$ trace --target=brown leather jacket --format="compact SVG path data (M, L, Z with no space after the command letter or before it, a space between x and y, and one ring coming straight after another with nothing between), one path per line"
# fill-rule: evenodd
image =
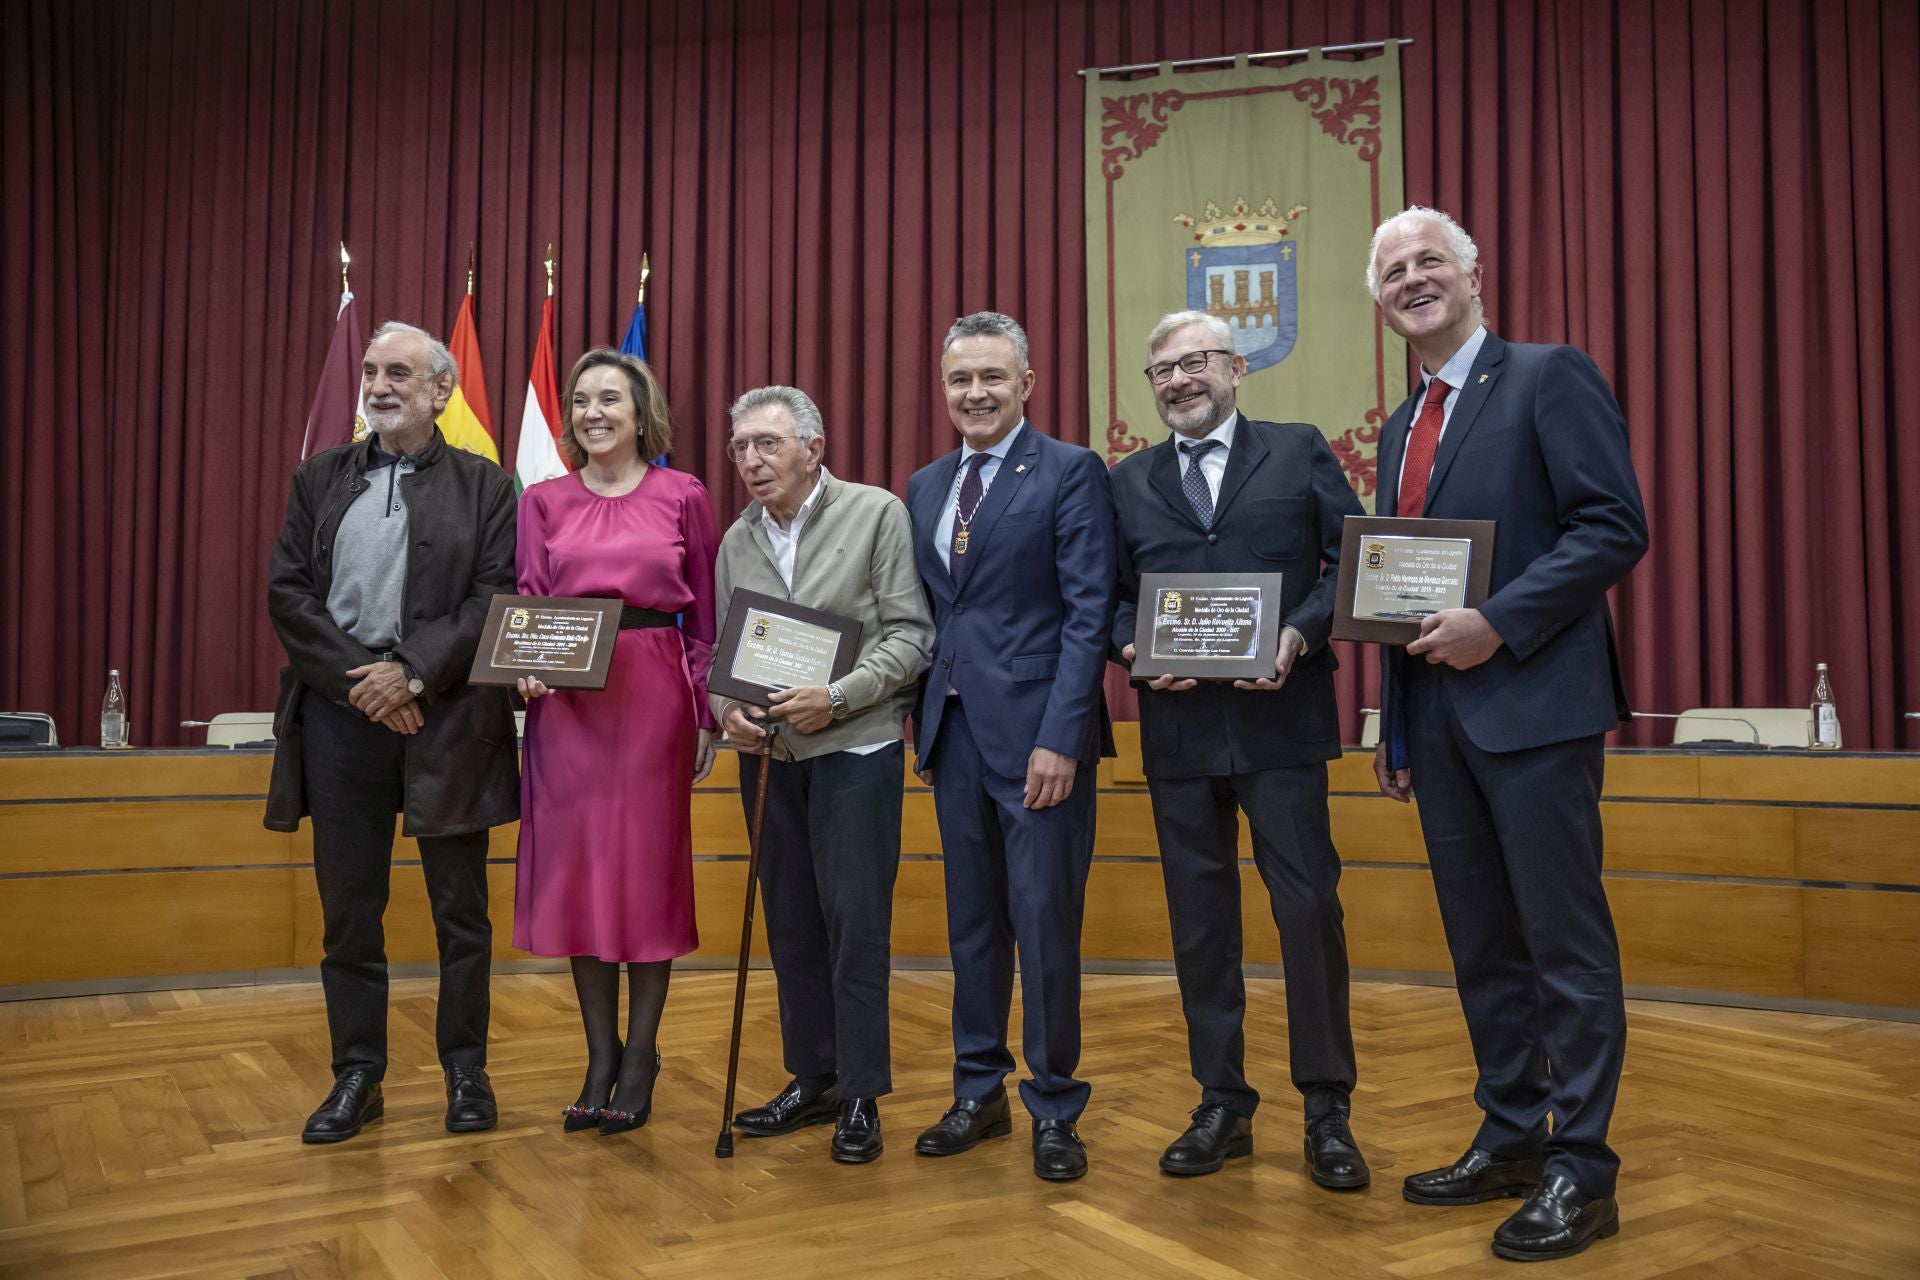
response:
M515 501L511 479L496 463L449 447L437 428L430 442L415 455L416 470L403 484L411 537L403 607L406 637L395 650L423 681L424 728L405 739L404 833L409 836L456 835L510 822L519 817L515 732L507 690L468 686L467 678L492 596L515 589ZM300 701L307 688L344 706L353 682L343 672L374 660L369 650L335 624L327 609L335 534L348 504L365 488L372 441L331 448L302 463L293 477L286 518L270 562L268 610L291 663L282 670L275 717L276 748L265 817L268 829L293 832L309 811L304 790Z

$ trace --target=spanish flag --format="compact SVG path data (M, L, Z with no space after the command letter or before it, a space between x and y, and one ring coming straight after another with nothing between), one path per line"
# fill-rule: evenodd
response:
M474 299L470 289L460 307L449 344L458 369L457 384L448 403L438 419L438 425L449 444L499 463L499 452L492 426L474 322Z

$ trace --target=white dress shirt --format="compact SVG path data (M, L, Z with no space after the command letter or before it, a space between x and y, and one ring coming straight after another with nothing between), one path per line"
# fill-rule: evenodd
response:
M946 500L936 527L936 550L943 564L951 573L950 554L957 514L959 492L973 458L984 452L990 459L981 467L982 504L1000 467L1025 424L1024 417L1019 424L996 444L984 451L975 449L969 444L963 444L954 483Z
M1446 383L1450 389L1444 402L1441 432L1442 439L1488 333L1485 327L1481 324L1437 373L1429 373L1423 365L1421 369L1422 382L1421 403L1415 408L1414 417L1416 422L1432 380L1437 377ZM1401 475L1396 477L1396 493L1403 480L1407 450L1403 447L1400 463ZM1409 423L1409 440L1413 423ZM1436 440L1436 462L1438 456Z
M1209 488L1210 500L1217 506L1221 487L1239 416L1236 409L1224 422L1199 440L1217 441L1222 447L1204 451L1197 464ZM1178 453L1181 465L1180 474L1184 480L1187 469L1196 464L1183 448ZM1175 434L1175 439L1182 444L1189 443L1191 438Z
M815 484L787 527L782 529L769 511L763 510L764 517L762 524L772 549L775 567L791 592L796 552L802 528L811 514L822 491L820 479L817 474Z

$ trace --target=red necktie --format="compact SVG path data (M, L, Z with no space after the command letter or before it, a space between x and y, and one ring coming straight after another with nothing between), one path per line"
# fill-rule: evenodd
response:
M1443 425L1445 400L1451 388L1437 377L1430 380L1427 398L1410 434L1400 480L1396 514L1402 517L1421 516L1426 498L1429 480Z

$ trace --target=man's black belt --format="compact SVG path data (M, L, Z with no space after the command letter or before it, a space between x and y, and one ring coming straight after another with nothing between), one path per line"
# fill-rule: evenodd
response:
M671 612L665 612L649 608L627 605L622 606L619 626L621 630L672 627L678 627L678 614Z

